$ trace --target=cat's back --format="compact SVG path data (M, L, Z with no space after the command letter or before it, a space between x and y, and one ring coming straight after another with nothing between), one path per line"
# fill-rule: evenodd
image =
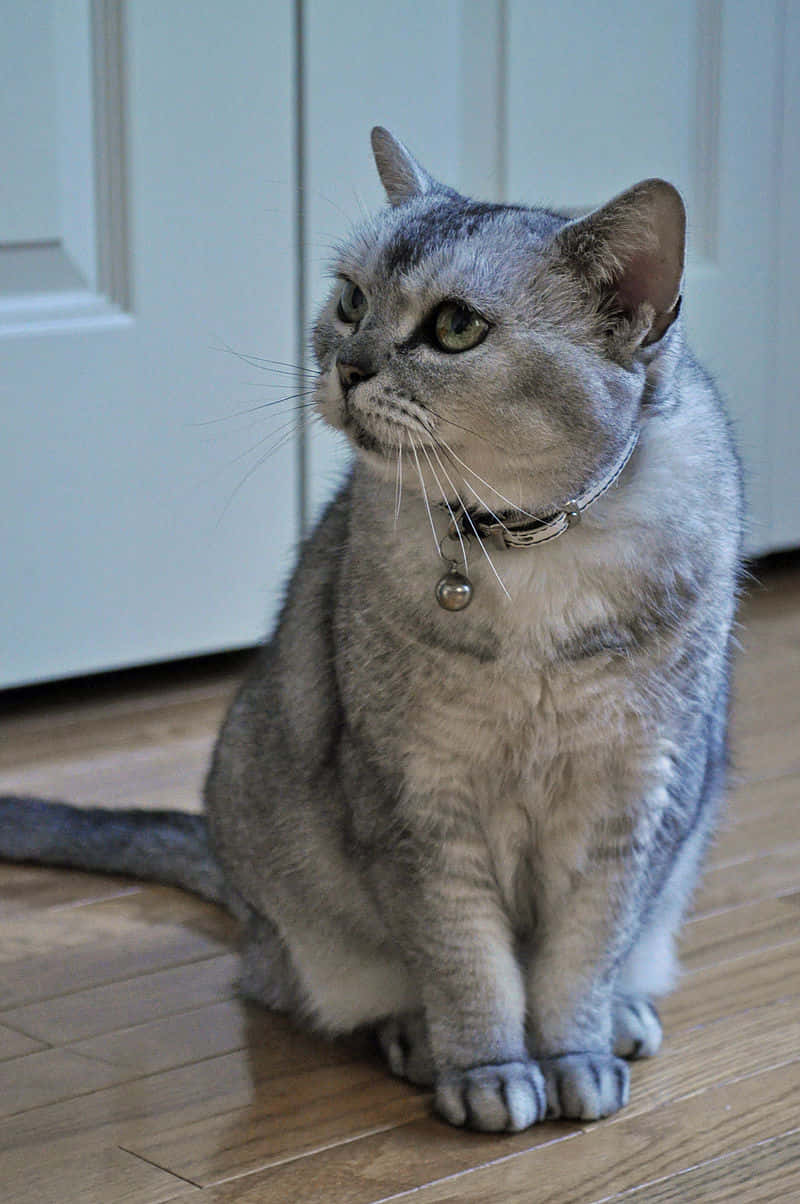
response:
M349 474L326 508L312 535L303 544L274 632L257 655L255 663L234 698L218 735L205 790L206 810L219 842L234 827L240 835L285 791L284 801L303 791L304 780L312 779L326 760L341 720L334 662L333 623L341 564L348 537L352 483ZM282 768L292 766L283 782ZM230 800L237 799L235 816Z

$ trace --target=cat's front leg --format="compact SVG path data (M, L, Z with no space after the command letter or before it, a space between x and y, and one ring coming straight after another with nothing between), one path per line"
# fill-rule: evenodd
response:
M618 948L624 939L625 913L620 880L601 873L586 875L570 892L541 901L536 955L532 958L527 975L529 1041L547 1080L548 1116L590 1120L610 1115L627 1104L629 1093L628 1064L614 1053L614 971Z
M414 889L394 890L385 907L391 910L391 926L406 951L421 993L433 1065L436 1109L451 1124L489 1131L520 1131L542 1119L547 1106L543 1075L527 1053L525 1034L525 990L521 971L516 959L508 920L502 909L491 875L481 872L473 857L469 871L451 864L446 867L416 867Z
M435 1073L435 1104L441 1115L453 1125L491 1131L520 1131L543 1118L546 1108L544 1082L538 1066L528 1057L525 1038L525 997L521 974L505 920L492 901L462 896L441 912L429 929L426 953L418 962Z

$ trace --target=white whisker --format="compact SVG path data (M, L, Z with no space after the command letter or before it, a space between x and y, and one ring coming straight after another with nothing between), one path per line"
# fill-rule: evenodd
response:
M467 479L459 472L460 479L476 500L486 511L504 530L508 530L508 528L499 517L477 492ZM437 459L445 472L446 472L437 451L435 451ZM454 484L447 473L450 486L455 490ZM466 510L467 508L459 497L462 507ZM449 454L445 450L445 455Z
M538 518L539 516L527 511L520 505L514 503L481 476L457 455L440 434L438 437L439 441L445 450L464 468L501 499L507 503L511 508L531 518Z
M459 522L457 521L445 491L436 473L424 442L421 447L429 466L435 482L440 491L443 500L448 511L460 545L464 564L465 573L468 573L468 562L466 548L463 538ZM459 503L463 506L459 499Z
M440 467L443 474L454 493L457 500L463 511L466 511L467 508L445 466L440 456L437 448L434 443L432 450Z
M502 590L508 600L512 601L511 596L494 565L492 560L476 527L468 510L465 510L465 514L475 534L478 544Z
M507 531L508 527L483 499L466 479L463 474L459 474L464 486L468 489L475 499L492 518L494 518L498 525Z
M415 461L424 501L432 532L437 553L440 554L439 541L433 520L424 479L419 461L415 444L409 430L408 435Z
M445 476L453 489L465 515L473 530L480 548L484 555L490 567L508 600L511 601L511 597L496 569L470 515L438 454L438 452L434 444L433 450Z
M402 444L398 442L398 453L396 473L395 505L394 518L394 527L396 531L399 518L402 495L403 481L402 452Z

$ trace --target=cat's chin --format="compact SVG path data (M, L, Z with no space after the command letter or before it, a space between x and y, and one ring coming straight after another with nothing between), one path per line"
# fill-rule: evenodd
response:
M397 443L389 444L383 442L371 432L355 424L348 423L341 428L346 435L350 444L357 453L359 461L366 466L375 477L390 482L396 482L398 450Z
M387 432L376 433L350 411L345 413L341 428L363 460L375 468L381 469L384 475L395 473L400 440L404 436L389 423L384 421L380 424Z
M325 421L332 429L345 435L348 442L358 454L361 461L369 465L371 469L387 479L395 473L396 468L398 445L397 439L383 439L373 431L369 429L350 412L342 408L333 413L327 408L320 407L320 412Z
M342 428L357 451L370 453L384 460L388 457L389 449L378 437L355 419L351 414L347 414Z

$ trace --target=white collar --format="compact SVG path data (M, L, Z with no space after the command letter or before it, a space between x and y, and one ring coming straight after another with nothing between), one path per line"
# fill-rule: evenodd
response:
M630 459L638 443L639 431L637 426L630 437L621 457L599 482L593 484L559 510L543 518L512 518L520 511L510 511L507 518L502 514L491 514L487 511L454 510L457 523L462 535L477 535L481 540L492 539L500 549L531 547L555 539L580 522L583 511L608 491L617 480ZM458 537L451 521L449 536L454 539Z

